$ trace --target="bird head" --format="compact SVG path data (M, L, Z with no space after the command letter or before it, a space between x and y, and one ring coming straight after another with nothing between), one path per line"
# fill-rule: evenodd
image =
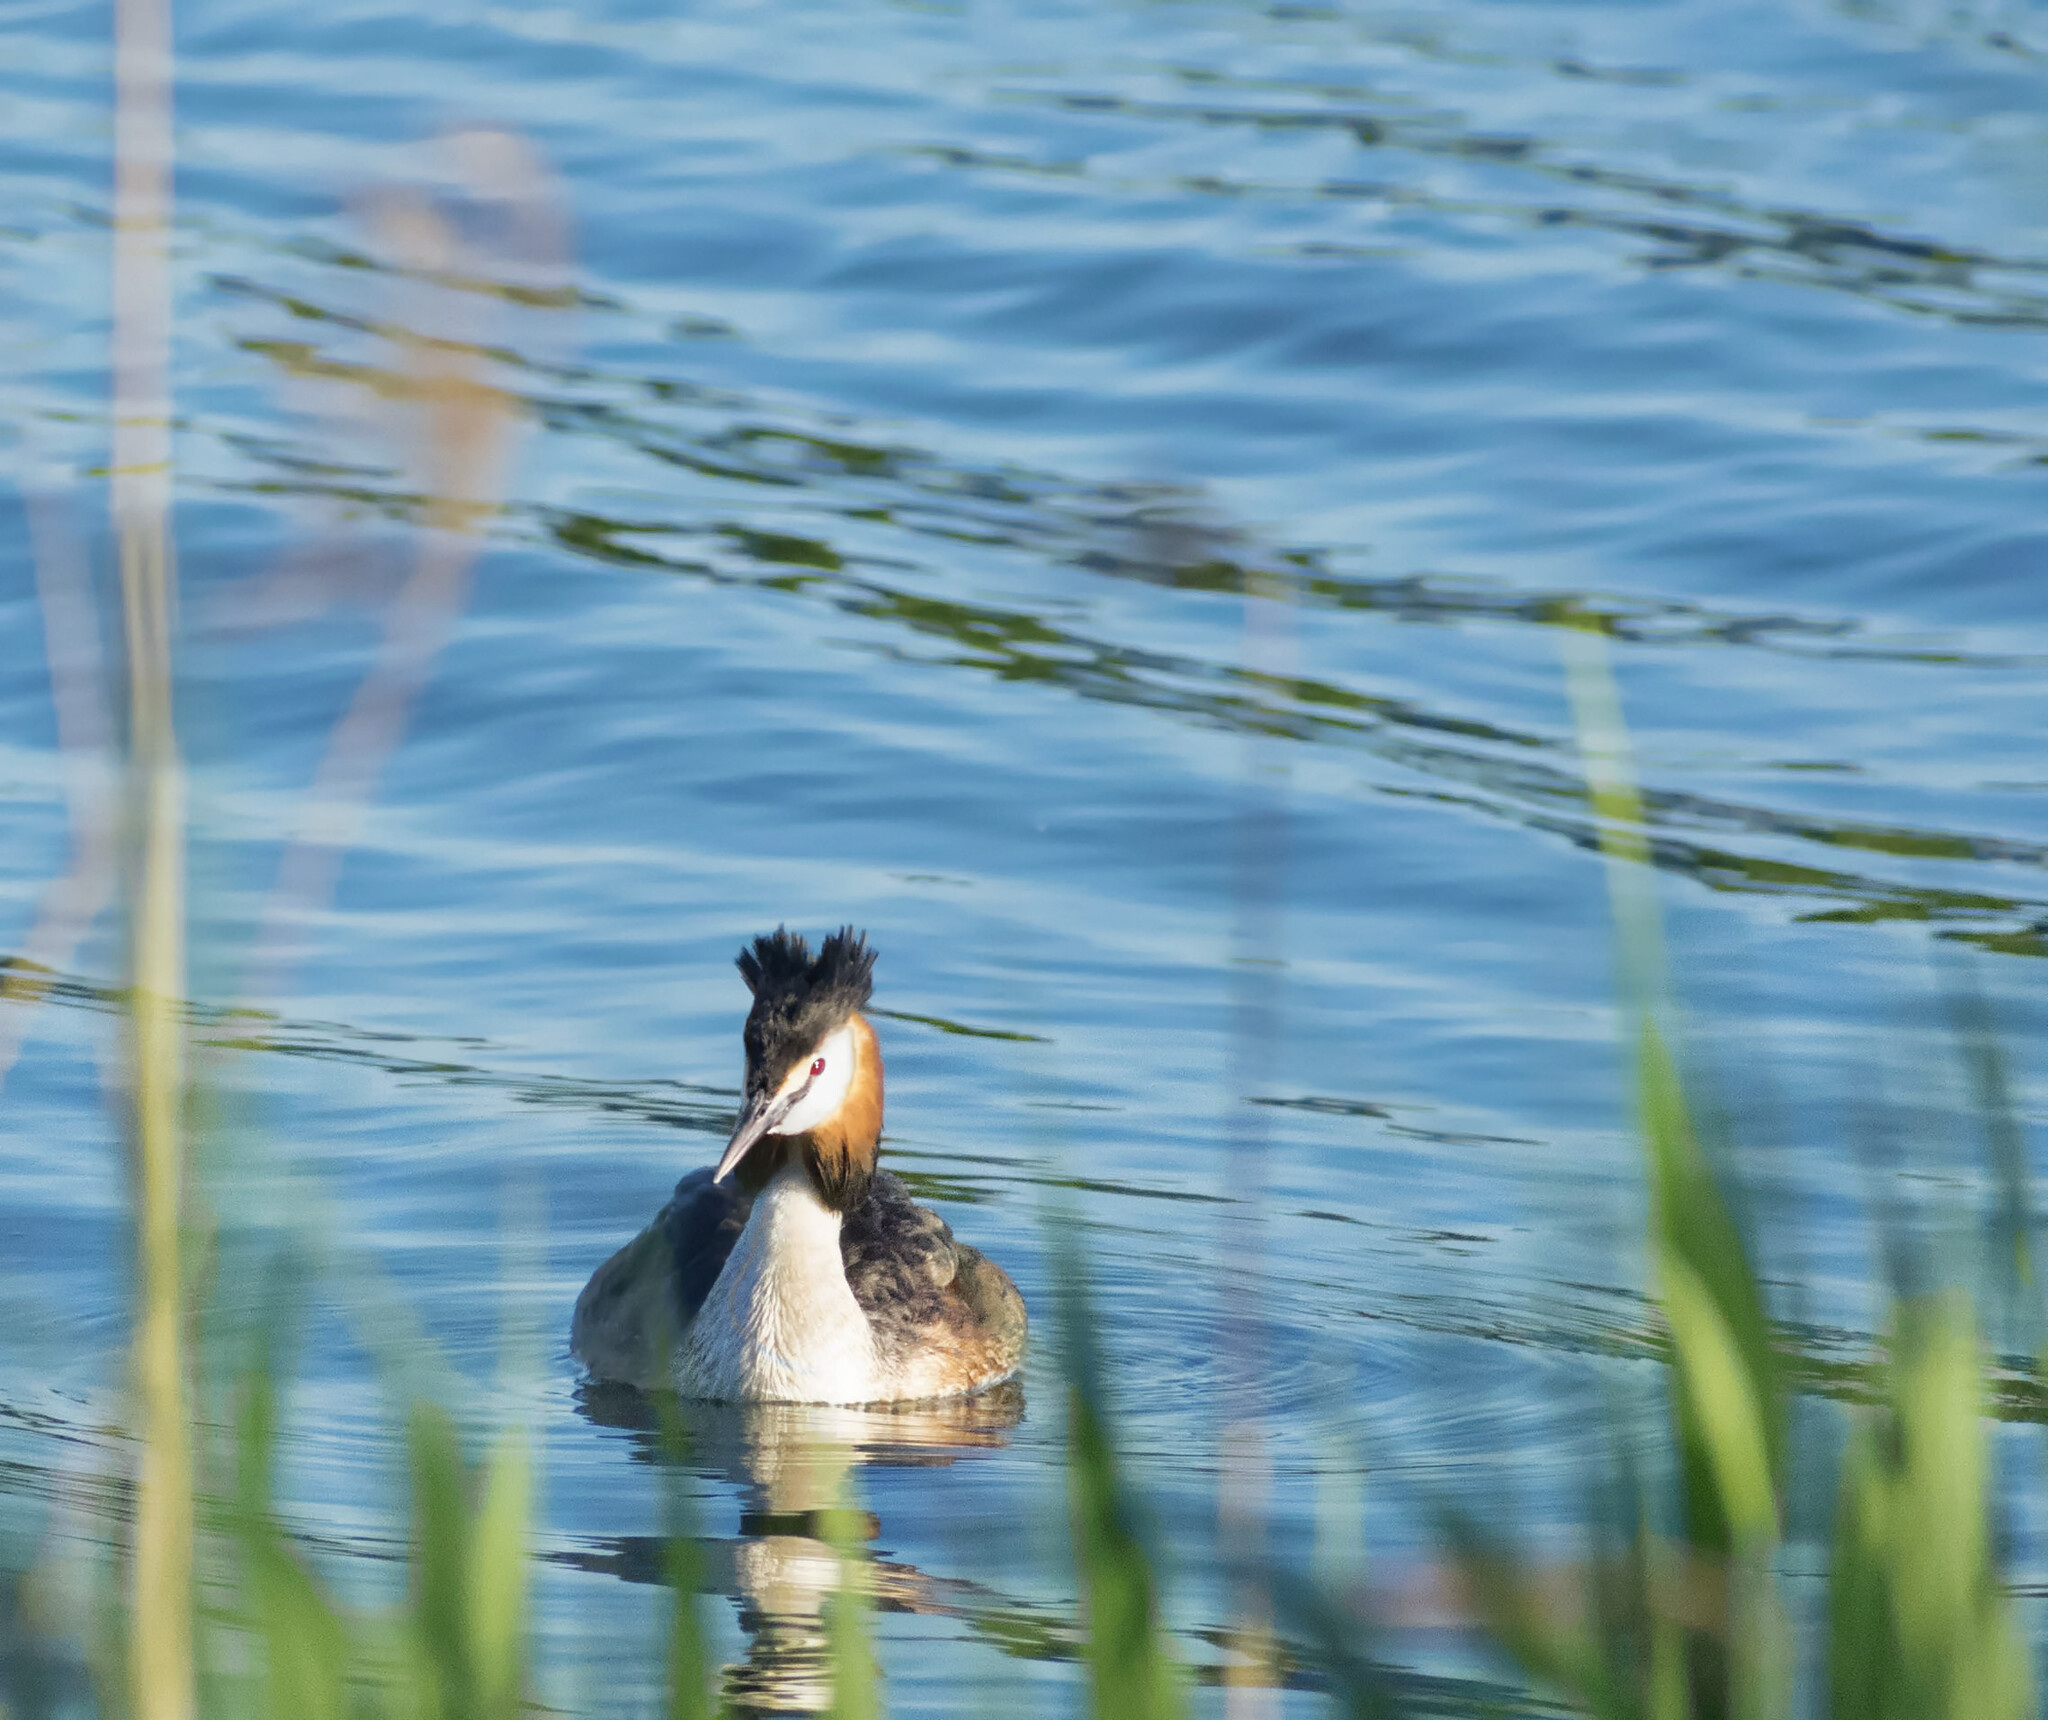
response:
M754 998L743 1032L746 1062L742 1110L713 1180L740 1171L743 1185L761 1187L795 1145L824 1201L841 1212L861 1203L874 1168L881 1126L882 1074L878 1042L861 1011L871 996L875 954L850 926L826 937L814 959L804 937L780 928L741 951L736 963Z

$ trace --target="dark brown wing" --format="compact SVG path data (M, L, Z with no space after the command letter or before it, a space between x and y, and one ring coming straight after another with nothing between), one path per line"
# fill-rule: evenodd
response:
M685 1174L655 1223L667 1236L674 1272L676 1305L683 1324L694 1318L723 1267L747 1221L753 1200L731 1182L713 1184L711 1167L706 1166Z
M1022 1354L1026 1324L1023 1302L1008 1275L976 1250L956 1242L942 1217L914 1202L901 1180L887 1170L875 1173L867 1201L844 1218L840 1247L850 1289L869 1319L882 1360L893 1362L944 1333L948 1349L969 1348L1002 1364L981 1371L997 1374L1015 1366Z
M651 1224L598 1268L578 1298L572 1322L571 1353L597 1378L649 1387L667 1384L669 1352L700 1308L746 1222L751 1200L731 1183L714 1184L709 1166L688 1173Z
M968 1245L959 1245L955 1286L977 1320L988 1341L1012 1369L1022 1360L1027 1334L1027 1316L1024 1301L1013 1280L1003 1268Z

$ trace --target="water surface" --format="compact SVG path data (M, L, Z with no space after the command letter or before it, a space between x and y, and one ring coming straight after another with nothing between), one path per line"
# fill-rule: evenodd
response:
M285 961L256 1018L198 1017L236 1125L211 1146L228 1309L300 1309L283 1456L297 1517L347 1593L387 1594L399 1537L388 1368L453 1368L475 1425L532 1413L545 1437L540 1694L570 1711L648 1712L655 1696L663 1469L643 1414L580 1389L564 1339L577 1286L723 1138L738 1087L739 943L764 928L862 925L878 947L891 1161L1019 1281L1046 1330L1056 1227L1090 1260L1127 1444L1158 1515L1183 1653L1213 1668L1230 1605L1212 1572L1229 1331L1253 1322L1274 1545L1366 1566L1398 1615L1428 1624L1430 1503L1501 1500L1540 1542L1564 1537L1584 1456L1571 1410L1602 1383L1655 1400L1602 890L1559 660L1560 622L1604 630L1639 753L1679 978L1722 1105L1749 1134L1771 1262L1817 1345L1857 1353L1881 1307L1857 1118L1877 1102L1922 1105L1909 1199L1968 1212L1981 1175L1927 1011L1963 951L2004 1014L2025 1114L2038 1112L2036 959L2048 951L2039 603L2048 283L2040 19L2016 4L865 5L334 4L310 13L198 0L179 9L178 507L201 1000L229 1004L300 796L418 549L418 471L363 412L403 364L384 335L415 312L478 346L530 417L467 599L328 898L290 905ZM687 1472L735 1695L801 1705L816 1668L808 1513L849 1487L872 1518L884 1690L896 1714L1075 1710L1057 1376L1042 1344L1016 1394L946 1416L711 1417ZM120 1153L100 1097L119 944L106 923L77 949L8 1082L0 1203L11 1336L0 1355L8 1535L105 1545L127 1290ZM24 493L55 494L104 563L108 9L7 3L0 308L10 466ZM384 266L350 197L427 173L424 138L474 123L515 130L552 166L569 271L417 291ZM23 938L70 841L25 512L11 493L0 538L0 774L10 821L0 941ZM1451 1632L1411 1629L1392 1644L1432 1702L1469 1712L1498 1675ZM2037 1461L2017 1445L2009 1481L2019 1577L2043 1581Z

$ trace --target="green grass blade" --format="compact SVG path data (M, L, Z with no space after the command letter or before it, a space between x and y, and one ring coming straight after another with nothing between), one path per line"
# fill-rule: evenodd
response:
M1639 1025L1640 1122L1648 1165L1651 1200L1651 1253L1673 1345L1679 1442L1686 1469L1687 1535L1699 1546L1730 1554L1743 1536L1775 1539L1785 1451L1785 1386L1759 1284L1742 1238L1694 1132L1676 1067L1659 1029L1646 1018Z
M673 1599L665 1649L668 1680L667 1720L711 1720L717 1709L711 1693L700 1596L704 1582L704 1558L681 1477L691 1444L673 1394L656 1393L658 1448L662 1471L665 1525L664 1574Z
M1138 1527L1136 1508L1120 1476L1108 1421L1092 1311L1079 1264L1069 1256L1062 1260L1061 1347L1068 1383L1068 1482L1074 1553L1081 1587L1093 1713L1100 1720L1178 1720L1184 1709L1180 1677L1163 1632L1153 1563Z
M1698 1141L1677 1068L1659 1023L1669 1010L1660 921L1653 887L1652 854L1626 726L1605 649L1599 634L1577 625L1563 631L1567 679L1598 837L1606 862L1621 992L1635 1042L1638 1110L1649 1187L1651 1263L1666 1294L1678 1380L1677 1431L1685 1468L1687 1532L1696 1544L1728 1554L1738 1535L1775 1535L1784 1453L1784 1385L1760 1288L1740 1232ZM1672 1282L1683 1304L1675 1313L1668 1304Z
M475 1682L476 1711L483 1720L507 1720L520 1709L525 1683L528 1557L532 1502L531 1468L524 1431L513 1427L502 1435L486 1469L480 1504L468 1548L467 1610L469 1662Z
M1829 1666L1833 1720L1917 1720L1921 1716L2017 1720L2034 1712L2031 1660L2013 1604L2000 1585L1990 1533L1991 1472L1983 1421L1985 1382L1974 1317L1966 1297L1954 1292L1905 1303L1898 1311L1890 1405L1853 1431L1842 1462L1830 1587Z
M1894 1394L1901 1458L1894 1503L1898 1524L1891 1584L1895 1625L1910 1685L1923 1691L1942 1713L2008 1720L2032 1711L2030 1668L2011 1603L1999 1586L1990 1535L1991 1460L1983 1424L1986 1395L1975 1323L1966 1297L1953 1293L1907 1305L1902 1312Z
M275 1439L275 1393L267 1372L248 1376L239 1394L235 1454L237 1497L233 1520L241 1551L244 1594L249 1620L261 1643L264 1663L263 1714L317 1720L347 1720L351 1646L345 1622L291 1547L274 1514L272 1480Z
M866 1586L867 1559L853 1528L857 1515L842 1502L842 1507L824 1514L823 1527L837 1556L840 1578L837 1592L823 1604L833 1670L832 1720L877 1720L881 1713L878 1674L873 1644L872 1609Z
M1754 1545L1777 1540L1778 1518L1765 1416L1756 1385L1727 1320L1705 1283L1675 1250L1665 1252L1659 1266L1664 1307L1672 1338L1674 1363L1687 1415L1708 1455L1723 1513L1739 1544Z
M1842 1456L1831 1555L1828 1628L1829 1632L1828 1690L1831 1720L1892 1720L1896 1685L1887 1583L1895 1536L1890 1487L1880 1455L1874 1426L1867 1420L1853 1428Z
M266 1664L265 1695L267 1715L298 1720L346 1720L349 1710L348 1694L349 1642L345 1625L309 1573L276 1532L250 1544L245 1555L245 1573L252 1616L263 1642Z
M1682 1677L1662 1662L1652 1669L1651 1701L1664 1712L1680 1700L1703 1716L1775 1716L1790 1702L1790 1637L1772 1570L1786 1455L1785 1381L1756 1272L1738 1226L1699 1142L1676 1063L1660 1025L1671 1016L1648 824L1603 638L1582 625L1563 631L1568 687L1586 771L1590 808L1603 855L1616 934L1618 985L1635 1048L1638 1116L1649 1196L1648 1254L1672 1340L1672 1422L1681 1467L1683 1515L1688 1542L1722 1567L1727 1593L1714 1626L1685 1629Z
M1069 1389L1069 1485L1076 1559L1082 1582L1094 1713L1101 1720L1173 1720L1181 1711L1177 1678L1159 1626L1157 1594L1150 1558L1132 1527L1107 1428L1089 1394L1077 1386Z
M712 1720L716 1708L709 1691L709 1668L699 1609L699 1590L703 1581L704 1563L702 1553L694 1537L671 1530L664 1551L665 1576L673 1597L667 1648L668 1693L667 1720Z
M424 1683L423 1706L452 1720L476 1720L463 1588L469 1567L466 1477L455 1424L445 1411L431 1404L416 1405L410 1417L413 1528L412 1561L412 1612Z

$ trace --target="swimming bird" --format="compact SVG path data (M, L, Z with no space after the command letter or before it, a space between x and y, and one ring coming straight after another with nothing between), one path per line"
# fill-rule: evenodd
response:
M900 1179L877 1165L883 1106L883 1065L877 1034L862 1012L871 998L875 953L850 926L825 938L814 959L804 938L781 927L742 950L736 964L753 997L743 1031L745 1073L740 1114L719 1164L686 1173L653 1223L596 1270L575 1305L571 1350L594 1377L643 1387L669 1385L691 1398L853 1404L940 1398L975 1392L1015 1375L1028 1325L1022 1299L1007 1272L953 1237L943 1218L914 1202Z

